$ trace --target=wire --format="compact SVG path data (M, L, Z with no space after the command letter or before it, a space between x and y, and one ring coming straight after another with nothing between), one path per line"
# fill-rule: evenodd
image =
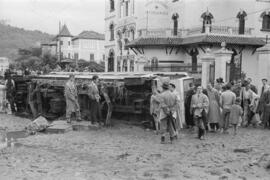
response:
M256 11L249 13L247 13L247 16L258 13L263 12L269 10L270 10L270 8L266 8L266 9ZM235 17L232 17L228 18L222 19L218 21L215 21L215 23L223 22L229 20L237 18Z

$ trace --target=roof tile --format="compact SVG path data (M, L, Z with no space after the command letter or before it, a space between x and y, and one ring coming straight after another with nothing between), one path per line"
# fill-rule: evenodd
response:
M105 40L105 38L104 34L101 34L94 31L84 31L82 32L77 36L72 39L92 39L101 40Z

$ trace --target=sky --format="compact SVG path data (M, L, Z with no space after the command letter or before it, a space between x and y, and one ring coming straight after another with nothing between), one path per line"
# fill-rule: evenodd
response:
M93 30L104 34L105 3L105 0L0 0L0 20L4 20L10 25L22 28L29 30L38 30L52 34L57 34L59 29L59 22L60 20L62 25L65 23L69 29L72 35L76 35L85 30Z

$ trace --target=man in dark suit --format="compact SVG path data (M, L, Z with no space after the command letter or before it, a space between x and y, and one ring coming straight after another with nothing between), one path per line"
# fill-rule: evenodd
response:
M270 87L267 83L268 83L268 80L265 78L263 78L262 81L263 85L262 87L259 96L260 94L259 106L258 104L257 113L260 113L258 114L262 115L263 107L262 103L263 97L263 95L266 91L267 93L267 91Z
M189 86L190 89L187 92L185 98L185 118L187 127L190 128L194 126L195 125L193 120L193 116L190 112L190 108L192 96L195 94L195 87L193 83L190 83Z
M269 89L263 93L261 100L262 116L262 121L265 128L268 128L266 127L270 128L270 89Z

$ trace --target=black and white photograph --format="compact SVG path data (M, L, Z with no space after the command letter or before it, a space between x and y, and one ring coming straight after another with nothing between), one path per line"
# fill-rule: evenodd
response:
M270 0L0 0L0 180L270 180Z

